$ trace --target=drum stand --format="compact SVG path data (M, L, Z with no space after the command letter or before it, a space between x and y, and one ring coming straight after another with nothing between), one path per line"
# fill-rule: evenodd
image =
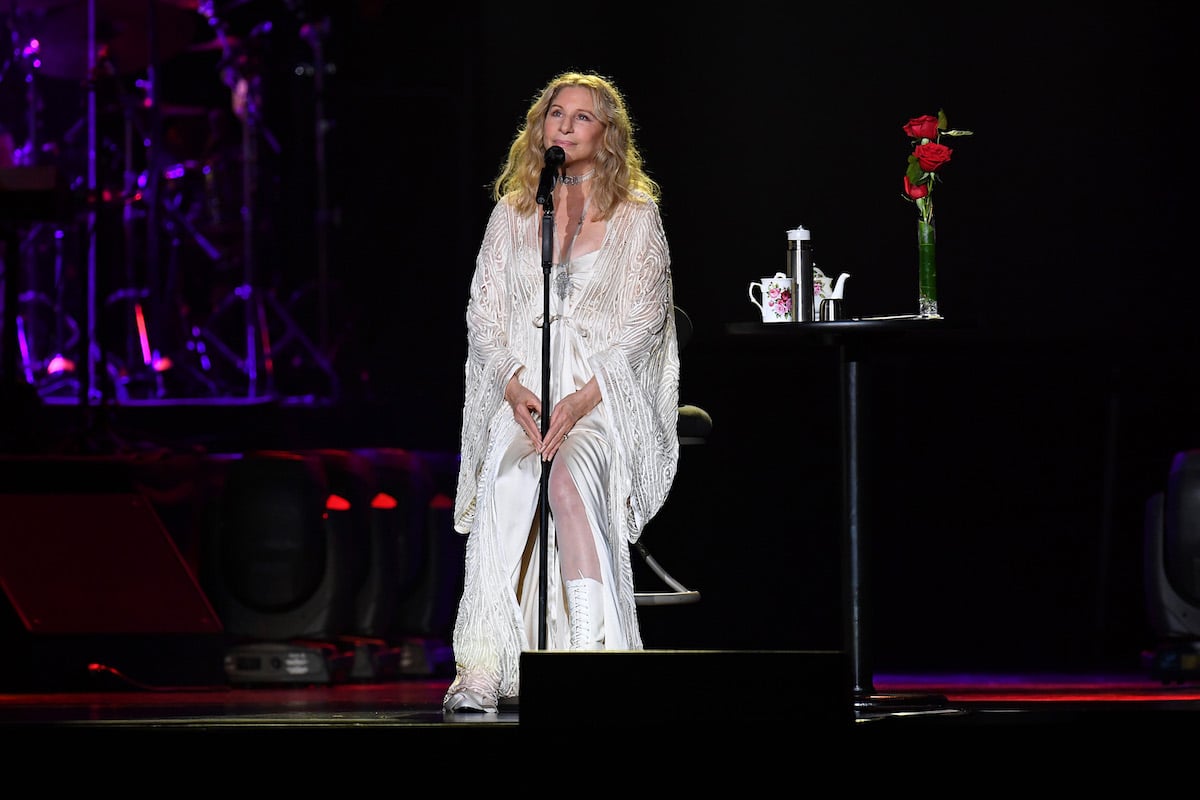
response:
M25 265L25 291L19 293L19 304L16 319L17 348L25 381L34 386L42 397L62 397L64 393L77 394L79 385L75 375L75 363L69 355L80 343L80 331L76 320L68 313L64 272L65 229L61 226L37 222L25 238L20 254ZM49 293L37 284L39 243L47 232L53 236L54 279Z
M0 342L0 349L7 348L13 360L9 369L19 374L4 379L20 377L40 394L58 396L63 390L78 391L74 373L75 365L68 355L71 348L78 346L80 330L75 319L67 313L64 273L65 231L59 220L28 219L28 225L6 231L6 248L0 273L6 282L5 289L12 291L11 306L3 303L4 315L12 314L13 334ZM9 37L14 46L11 55L0 70L0 83L4 82L10 69L21 68L15 75L24 86L26 114L25 142L18 148L14 134L9 133L12 161L0 165L21 170L39 167L40 146L39 109L41 100L38 77L32 63L35 54L26 49L21 27L23 19L9 19ZM47 234L53 237L54 279L49 292L38 284L39 243L45 243ZM24 291L17 287L18 263L24 268ZM22 198L20 204L25 207L27 198Z
M328 400L335 400L338 392L337 380L331 364L290 315L273 291L257 286L257 226L258 143L261 136L278 153L279 147L267 128L259 123L261 102L258 76L236 70L239 59L231 56L231 46L220 24L214 25L225 51L225 62L231 65L224 77L232 92L235 112L242 122L242 241L243 283L220 303L201 332L202 339L215 351L234 364L244 376L247 399L277 397L275 355L294 340L328 381ZM213 327L229 310L241 304L244 314L243 348L239 351L221 339Z
M325 18L317 22L303 24L299 34L308 44L313 54L312 74L313 79L315 129L314 133L316 193L317 208L316 219L317 294L318 312L318 340L322 352L327 352L330 345L330 318L328 306L329 288L329 277L328 273L330 212L328 196L326 137L330 122L325 118L325 74L327 66L324 54L324 41L329 31L329 19Z
M223 390L208 373L211 366L193 328L189 331L179 286L181 231L188 236L213 264L224 261L222 252L199 231L179 205L181 197L168 198L163 191L163 182L184 165L165 166L162 148L163 128L153 70L145 82L147 97L133 96L122 101L126 111L124 205L123 222L126 266L125 286L106 296L105 307L127 305L124 362L109 365L124 400L128 398L130 385L149 386L155 400L184 389L189 397L195 388L205 397L215 396ZM138 239L135 221L143 221L145 276L139 283L137 264ZM139 173L134 167L134 139L148 143L145 170ZM149 109L149 124L139 127L135 110ZM168 390L168 376L175 376Z

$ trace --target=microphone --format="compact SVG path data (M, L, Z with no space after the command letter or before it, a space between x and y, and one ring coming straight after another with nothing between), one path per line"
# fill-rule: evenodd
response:
M542 173L536 200L538 205L545 205L554 188L556 178L561 166L565 160L565 152L562 147L556 145L548 148L545 154L545 164Z

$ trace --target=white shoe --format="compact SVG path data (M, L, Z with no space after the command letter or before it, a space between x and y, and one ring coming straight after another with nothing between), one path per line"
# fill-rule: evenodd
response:
M482 671L459 668L458 674L450 686L443 700L443 708L445 712L463 712L498 713L498 681L488 678Z

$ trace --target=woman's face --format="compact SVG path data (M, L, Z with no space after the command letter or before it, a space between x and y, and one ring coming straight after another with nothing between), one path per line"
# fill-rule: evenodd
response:
M559 146L565 151L565 166L582 165L591 162L600 148L605 128L592 108L592 92L584 87L568 86L559 90L549 108L543 123L543 131L546 147Z

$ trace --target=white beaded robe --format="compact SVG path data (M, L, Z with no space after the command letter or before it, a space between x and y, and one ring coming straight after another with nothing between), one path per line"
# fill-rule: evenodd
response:
M541 460L504 399L505 384L520 369L520 381L540 397L543 391L541 373L545 278L542 264L541 211L522 218L502 199L491 213L477 258L467 310L468 356L466 366L460 466L454 512L454 530L467 535L464 585L454 626L453 649L459 669L479 672L498 685L501 698L519 695L519 654L529 649L566 649L569 633L552 518L548 530L546 642L539 643L539 546ZM605 648L642 650L635 605L629 547L664 503L676 473L679 364L669 252L657 204L641 195L638 202L624 202L612 215L588 277L569 299L551 305L551 398L555 401L596 376L603 397L599 405L576 424L553 463L557 470L577 442L591 453L577 475L576 461L566 460L585 500L605 583ZM586 470L592 469L591 491L583 491Z

